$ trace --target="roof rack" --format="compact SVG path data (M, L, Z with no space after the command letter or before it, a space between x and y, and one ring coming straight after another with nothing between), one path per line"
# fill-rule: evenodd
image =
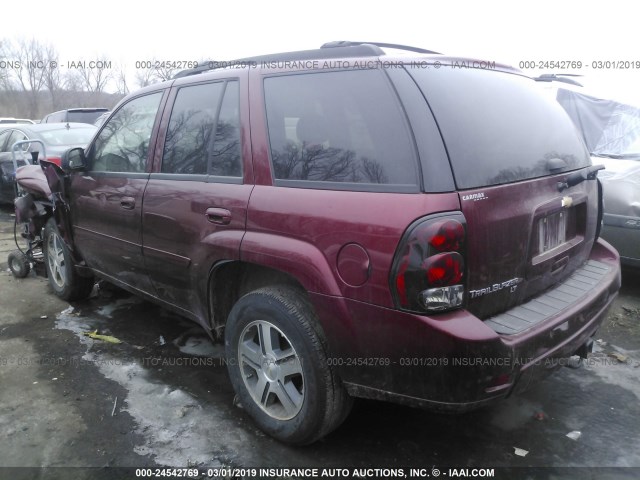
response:
M427 54L438 54L435 52L415 47L385 43L367 42L336 41L323 44L320 49L297 51L272 54L244 58L226 61L206 61L201 65L195 68L181 71L174 75L174 79L193 75L233 65L256 65L260 62L331 59L336 58L346 58L380 56L386 53L380 48L392 48Z
M573 74L544 74L533 78L534 81L543 82L551 82L556 81L561 83L565 83L577 86L583 87L583 85L577 81L571 78L565 78L568 77L578 77L583 75Z
M416 47L398 44L375 42L367 42L345 41L334 41L326 43L321 46L322 49L327 48L348 47L362 45L371 45L376 46L382 48L389 48L401 50L409 51L417 53L430 54L439 54L441 53Z
M373 45L364 45L339 47L333 49L319 49L289 52L250 57L226 61L209 61L198 67L192 69L180 71L172 78L179 78L197 74L216 69L234 65L256 65L261 62L289 61L302 60L313 60L352 57L361 57L380 56L385 54L380 48Z

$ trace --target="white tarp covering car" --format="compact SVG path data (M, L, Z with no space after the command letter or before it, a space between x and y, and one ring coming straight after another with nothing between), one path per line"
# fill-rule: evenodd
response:
M604 208L602 236L607 240L619 251L622 264L640 268L640 108L610 100L602 99L569 90L558 88L557 99L578 127L592 156L593 164L604 164L607 169L598 174L603 186Z

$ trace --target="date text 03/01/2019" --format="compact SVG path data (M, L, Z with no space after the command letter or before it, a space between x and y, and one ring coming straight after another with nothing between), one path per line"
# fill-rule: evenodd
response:
M588 62L577 60L525 60L518 62L518 69L530 69L551 70L555 69L570 70L580 70L584 69L603 70L640 70L640 60L595 60Z

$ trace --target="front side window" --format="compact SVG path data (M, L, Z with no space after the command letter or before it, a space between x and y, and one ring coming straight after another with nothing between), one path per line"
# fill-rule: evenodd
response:
M162 96L162 92L155 93L133 99L118 110L104 127L96 139L88 160L91 171L145 173L150 140L157 112Z
M9 129L2 132L0 132L0 151L5 152L3 151L8 151L10 146L7 142L8 139L11 134L11 130Z
M273 172L276 183L285 185L287 181L310 181L336 184L387 185L415 189L418 185L417 161L414 144L404 113L384 73L376 70L359 70L270 77L264 83Z
M180 88L175 101L166 135L161 172L165 173L199 175L228 176L237 177L241 176L240 136L239 121L239 90L237 81L228 81L184 87Z

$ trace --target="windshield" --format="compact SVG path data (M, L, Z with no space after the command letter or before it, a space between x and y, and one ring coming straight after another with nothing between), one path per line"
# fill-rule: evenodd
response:
M87 127L73 128L61 128L53 130L40 131L38 134L47 145L54 146L63 146L84 145L88 144L97 129L96 127L87 125Z

